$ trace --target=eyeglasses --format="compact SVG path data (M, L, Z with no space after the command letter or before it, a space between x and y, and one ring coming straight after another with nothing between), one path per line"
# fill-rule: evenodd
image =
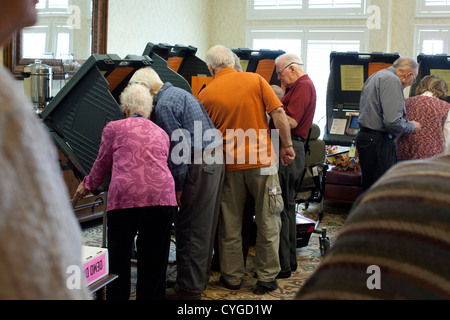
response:
M298 65L304 65L296 62L292 62L290 63L284 67L281 71L276 72L277 76L281 76L282 72L288 68L290 66L295 64Z

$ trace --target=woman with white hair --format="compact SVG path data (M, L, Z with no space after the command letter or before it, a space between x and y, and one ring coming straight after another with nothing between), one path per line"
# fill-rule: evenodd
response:
M138 84L127 86L120 97L122 111L126 114L126 119L109 122L102 131L102 140L97 158L88 176L85 177L78 187L73 199L78 199L86 195L89 191L95 190L102 184L109 173L112 174L108 192L107 215L109 262L109 273L118 274L119 278L107 286L107 299L130 299L130 264L132 244L138 232L137 245L138 274L136 299L165 299L165 282L170 243L173 207L177 205L173 178L167 164L170 142L168 135L149 119L152 110L153 100L147 88Z

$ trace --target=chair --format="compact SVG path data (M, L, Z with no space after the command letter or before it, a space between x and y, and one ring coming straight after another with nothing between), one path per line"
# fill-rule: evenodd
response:
M319 203L319 217L312 232L320 234L320 246L321 254L324 255L330 246L328 237L326 235L326 228L322 228L322 230L316 230L323 217L323 204L326 181L326 174L328 167L326 160L326 146L324 141L319 139L321 132L319 127L313 123L310 130L308 137L305 143L305 167L300 186L297 191L296 200L296 205L303 203L305 204L305 208L307 209L310 203ZM297 236L305 232L306 231L300 230L302 225L297 225Z

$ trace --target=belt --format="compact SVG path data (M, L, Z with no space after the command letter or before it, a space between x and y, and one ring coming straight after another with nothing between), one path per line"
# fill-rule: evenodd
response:
M305 140L304 138L297 136L291 135L291 139L294 140L304 142Z
M392 134L387 132L375 130L363 127L360 127L359 131L363 133L367 133L371 134L378 135L391 138L392 140L393 138Z

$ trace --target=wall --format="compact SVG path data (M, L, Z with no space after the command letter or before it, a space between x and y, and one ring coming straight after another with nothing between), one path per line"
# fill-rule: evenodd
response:
M198 48L197 55L203 59L208 49L213 45L220 44L233 48L250 46L246 43L246 27L252 25L365 25L366 20L292 20L246 21L246 0L136 0L121 1L117 0L109 0L108 52L124 56L128 54L142 54L147 42L191 45ZM415 18L415 1L407 0L372 0L372 5L377 5L381 10L381 28L370 32L370 51L389 52L397 52L403 55L414 56L414 24L449 24L449 19L433 19ZM0 56L0 63L4 59L1 51Z
M437 19L415 18L415 1L407 0L372 0L370 5L375 5L379 7L381 11L381 23L379 29L370 30L370 42L369 44L370 52L388 52L392 53L397 52L405 56L414 56L414 24L449 24L449 19ZM341 19L329 20L280 20L246 21L246 0L210 0L213 4L211 10L211 14L214 18L210 25L209 46L217 44L222 44L231 47L248 47L245 34L247 26L266 25L280 26L287 25L330 25L349 26L353 25L366 26L366 20L345 20Z
M122 57L131 54L141 55L143 52L148 42L159 43L166 43L172 45L178 44L191 45L198 48L198 55L203 56L208 45L209 15L210 0L158 0L154 1L142 0L127 0L126 2L119 0L109 0L108 48L108 52L117 54Z

